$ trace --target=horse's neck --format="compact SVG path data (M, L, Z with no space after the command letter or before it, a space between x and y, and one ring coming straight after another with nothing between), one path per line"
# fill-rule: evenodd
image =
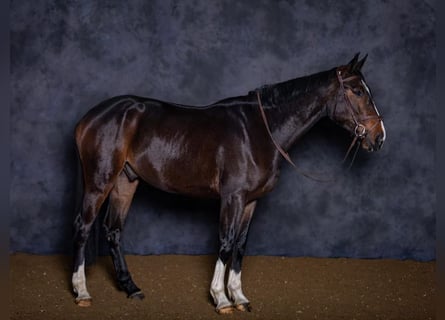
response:
M268 104L274 106L270 108L266 108L266 113L269 120L274 139L285 149L289 149L295 141L305 133L322 118L327 115L327 105L331 102L335 85L333 82L333 76L327 76L315 78L310 76L303 78L292 80L272 86L269 90L272 91Z

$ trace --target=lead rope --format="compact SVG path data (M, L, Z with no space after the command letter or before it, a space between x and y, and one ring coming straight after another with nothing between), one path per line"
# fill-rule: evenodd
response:
M358 138L359 137L355 136L342 162L343 165L346 161L350 152L354 145L356 145L356 149L355 150L351 161L347 169L351 169L361 144L360 142L358 143L357 144Z
M263 105L262 106L260 95L258 89L256 92L259 107L261 115L267 131L272 141L276 148L279 152L287 161L287 162L291 164L298 173L310 179L320 182L331 182L335 180L333 179L323 179L318 177L314 177L313 175L303 171L296 166L296 165L291 159L288 153L282 149L282 148L275 140L272 135L264 110Z

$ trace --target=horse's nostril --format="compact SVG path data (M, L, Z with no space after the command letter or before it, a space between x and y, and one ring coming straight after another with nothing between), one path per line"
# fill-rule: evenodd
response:
M375 146L378 148L376 149L380 149L384 141L383 139L383 135L379 133L379 135L378 133L375 139Z

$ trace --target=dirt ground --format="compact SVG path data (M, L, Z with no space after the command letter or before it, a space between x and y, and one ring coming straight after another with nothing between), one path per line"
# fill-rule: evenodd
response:
M209 288L216 258L212 256L127 256L127 261L134 280L146 295L143 301L127 299L125 293L118 291L114 279L114 273L110 257L99 257L97 263L87 269L87 280L89 291L93 298L93 305L88 308L77 307L71 292L71 258L67 256L43 256L13 253L10 257L10 285L12 294L10 298L10 319L210 319L408 319L435 319L435 262L424 263L411 261L269 257L246 257L243 268L243 283L245 295L251 300L252 309L251 313L236 311L230 315L219 315L215 312L209 293Z

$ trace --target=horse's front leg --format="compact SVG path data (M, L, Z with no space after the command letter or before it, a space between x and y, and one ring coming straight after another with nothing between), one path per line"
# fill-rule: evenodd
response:
M233 253L234 246L238 229L238 225L245 203L244 196L238 193L226 196L221 199L221 203L219 229L219 234L220 246L218 258L215 268L213 279L211 284L210 293L214 300L216 307L216 311L221 314L230 313L234 310L233 305L226 295L225 290L225 274L227 264Z
M216 264L210 291L216 305L216 311L221 314L226 313L231 313L234 308L244 311L250 310L250 303L243 293L241 285L241 268L242 258L244 254L248 230L252 215L257 202L251 202L246 207L244 195L236 194L222 199L220 217L220 249L217 263ZM226 267L230 258L232 258L227 287L230 301L225 293L225 282L224 282Z
M242 291L241 276L241 269L242 261L245 251L247 236L251 219L256 206L256 200L246 205L243 211L243 213L238 224L238 228L232 256L231 270L230 268L227 287L229 296L232 300L237 310L244 311L251 311L250 303Z

